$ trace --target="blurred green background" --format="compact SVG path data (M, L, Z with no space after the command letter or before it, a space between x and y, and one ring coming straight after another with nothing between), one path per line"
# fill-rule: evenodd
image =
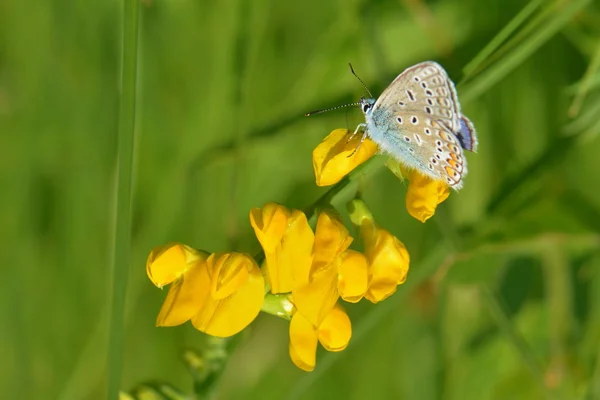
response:
M248 211L271 200L303 209L327 190L315 187L310 152L334 127L354 128L363 118L357 109L348 109L304 119L305 111L355 101L366 93L348 70L348 61L376 95L405 67L429 59L441 62L457 85L464 113L474 122L480 136L479 154L468 154L469 172L464 189L450 197L425 225L409 217L404 207L405 185L383 168L359 184L377 219L407 245L412 257L408 282L384 303L348 305L355 334L348 349L340 353L319 352L316 371L307 374L294 367L288 356L288 322L264 314L240 337L213 395L218 399L556 399L600 398L600 121L600 6L592 0L400 0L360 1L143 0L140 7L131 258L125 317L122 389L129 391L144 382L165 381L189 393L193 382L180 356L185 348L203 349L206 337L187 324L176 328L154 328L155 319L166 292L156 289L145 276L145 259L152 247L176 240L209 251L239 250L254 253L259 249L248 222ZM102 399L106 392L109 319L115 216L122 11L121 1L42 2L0 1L0 216L4 281L0 299L2 354L0 384L3 399ZM335 200L340 211L353 190Z

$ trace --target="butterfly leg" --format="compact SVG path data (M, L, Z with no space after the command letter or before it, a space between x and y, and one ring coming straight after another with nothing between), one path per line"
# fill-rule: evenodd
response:
M360 123L356 128L352 134L348 137L346 143L350 142L356 135L361 128L363 129L367 127L366 123ZM361 144L363 140L364 142L364 135L363 138L361 141Z
M349 156L348 154L348 158L352 157L358 150L362 144L366 139L368 135L367 135L366 131L361 138L360 142L359 143L355 148Z

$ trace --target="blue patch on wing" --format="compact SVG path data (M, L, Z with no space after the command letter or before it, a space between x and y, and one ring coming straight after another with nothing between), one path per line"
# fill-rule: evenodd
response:
M471 122L466 117L462 116L460 118L460 123L461 127L460 132L456 135L462 147L467 150L472 151L476 151L477 144L477 140L474 127Z

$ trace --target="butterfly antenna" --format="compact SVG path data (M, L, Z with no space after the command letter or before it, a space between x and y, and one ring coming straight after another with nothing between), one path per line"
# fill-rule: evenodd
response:
M316 114L327 112L346 107L355 106L359 106L360 104L360 102L355 102L357 103L353 103L337 106L325 109L312 111L305 114L305 116L310 116Z
M366 85L362 80L355 72L351 63L349 63L349 66L352 74L356 77L366 90L371 98L373 98L373 96L372 94Z

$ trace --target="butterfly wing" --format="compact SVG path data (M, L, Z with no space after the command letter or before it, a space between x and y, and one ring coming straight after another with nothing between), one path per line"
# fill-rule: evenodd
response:
M415 65L402 72L383 92L374 105L374 110L383 104L397 103L405 112L429 113L431 120L441 120L453 133L461 130L460 118L461 111L454 85L443 68L435 62L427 61ZM430 111L424 108L429 107Z
M474 152L478 151L477 150L478 142L475 129L472 123L468 118L461 114L460 121L461 127L460 131L456 135L460 142L462 147L467 150Z
M393 81L377 100L367 118L367 133L385 151L401 162L435 179L442 180L457 190L462 186L462 178L466 175L467 167L459 138L452 132L461 132L461 116L455 88L442 67L434 62L423 62L405 70Z

